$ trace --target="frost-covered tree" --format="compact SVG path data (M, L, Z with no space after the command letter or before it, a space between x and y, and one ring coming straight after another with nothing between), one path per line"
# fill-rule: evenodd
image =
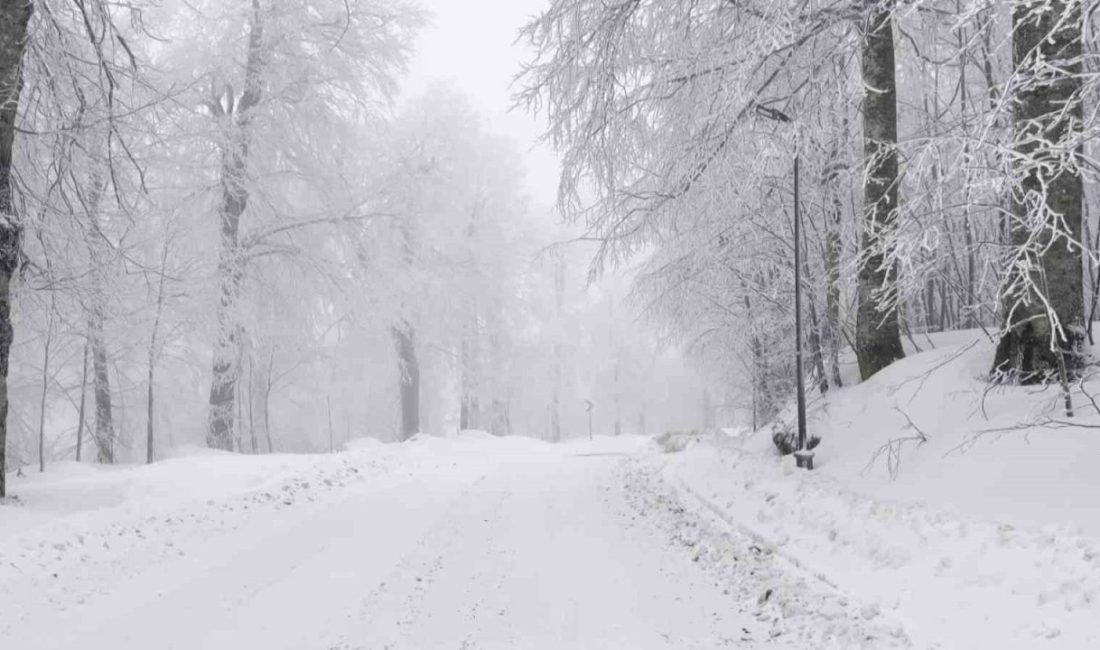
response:
M1082 41L1083 27L1082 3L1077 0L1017 0L1012 3L1014 86L1013 140L1012 253L1004 290L1006 322L995 360L995 372L1017 376L1029 382L1057 375L1063 380L1083 363L1081 349L1085 336L1082 224L1084 201L1082 139L1084 114Z
M11 322L11 285L19 260L20 223L12 193L12 177L13 145L22 85L22 62L28 36L27 28L32 11L32 5L29 0L25 2L5 2L0 11L0 380L3 384L0 388L0 499L5 495L8 400L7 380L9 373L9 357L14 334Z
M356 217L345 209L328 212L286 210L316 191L318 177L325 177L329 150L375 121L393 91L396 77L407 59L411 38L422 17L414 5L398 0L349 3L325 0L288 4L255 0L249 3L167 3L160 18L176 28L175 43L192 54L183 57L179 49L166 48L157 58L181 82L196 91L185 96L193 112L187 117L195 129L204 129L195 120L206 117L205 133L216 154L217 197L213 206L218 228L217 315L211 383L208 445L226 450L234 447L239 436L235 423L242 364L243 319L240 304L254 258L284 247L282 242L306 226Z
M864 90L863 121L865 171L862 238L858 285L858 306L855 346L862 377L866 379L903 356L897 309L879 309L881 303L895 300L897 263L888 253L896 234L899 212L899 191L897 105L897 91L893 18L894 0L864 0L866 10L862 49L862 74Z

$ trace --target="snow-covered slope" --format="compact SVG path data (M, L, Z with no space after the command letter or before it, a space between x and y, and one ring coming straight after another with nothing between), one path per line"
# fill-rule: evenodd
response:
M867 382L837 391L811 404L810 430L823 438L812 474L794 470L792 459L778 459L767 431L745 436L714 438L667 457L661 474L702 514L754 535L846 592L863 594L874 611L890 612L903 622L916 647L967 648L1100 648L1100 428L1100 416L1082 391L1100 394L1100 381L1088 381L1075 389L1076 418L1068 419L1058 390L1017 387L989 388L983 377L992 356L992 344L979 332L963 332L937 338ZM1068 420L1087 427L1066 427Z
M1019 523L1073 525L1100 537L1100 414L1081 390L1100 395L1100 374L1074 389L1075 418L1066 418L1062 393L1056 388L990 386L986 380L993 355L993 344L979 330L934 336L930 341L918 341L925 350L891 366L867 382L835 392L812 406L809 427L825 439L816 459L823 474L844 479L849 486L880 498L918 499L977 515ZM900 454L892 475L888 447L893 440ZM1029 426L1049 419L1086 425L1080 428L1051 423L1041 426ZM923 433L928 441L919 445L914 438ZM768 441L755 441L766 448Z

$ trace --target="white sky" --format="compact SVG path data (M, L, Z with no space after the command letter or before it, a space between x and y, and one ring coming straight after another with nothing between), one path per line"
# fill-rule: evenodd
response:
M481 113L489 130L512 138L525 156L529 193L538 206L550 207L555 200L559 169L558 158L550 148L536 143L542 129L533 117L521 109L511 110L512 80L528 56L526 47L516 43L517 32L530 16L535 15L547 4L547 0L420 0L420 4L432 14L431 25L422 31L403 91L404 96L415 96L434 83L443 82L467 96L472 105Z

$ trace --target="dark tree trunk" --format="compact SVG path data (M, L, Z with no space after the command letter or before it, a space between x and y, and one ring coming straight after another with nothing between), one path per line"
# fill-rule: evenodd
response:
M1015 165L1018 184L1013 193L1012 244L1016 253L1025 249L1026 268L1014 263L1007 274L1004 295L1006 319L1005 330L996 352L994 370L1028 382L1065 380L1061 370L1075 371L1081 363L1080 349L1084 333L1082 249L1079 244L1083 209L1083 181L1076 162L1064 158L1080 154L1076 140L1082 117L1081 92L1082 23L1081 4L1078 0L1051 0L1045 4L1019 0L1013 3L1014 68L1026 75L1042 60L1043 78L1024 78L1014 106ZM1039 295L1044 296L1058 322L1053 322Z
M395 326L392 330L397 349L399 361L399 382L401 413L401 426L399 438L402 441L407 440L420 431L420 374L415 345L415 331L407 321Z
M898 270L888 256L896 233L899 203L898 180L896 82L892 17L893 1L865 0L867 11L862 57L865 94L864 117L865 192L860 264L859 268L856 349L861 375L865 380L903 356L896 309L880 310L879 303L893 301Z
M0 498L6 496L6 452L8 397L7 383L10 351L14 337L11 319L11 282L19 264L22 228L15 210L11 183L15 127L22 83L21 65L28 34L27 28L33 7L29 1L5 0L0 5Z
M245 90L238 99L233 96L232 88L228 87L211 102L210 108L217 118L223 121L227 131L222 151L221 174L222 197L219 207L220 239L218 272L219 284L219 301L217 307L217 338L215 342L209 405L209 426L206 443L212 448L232 450L236 438L234 416L240 370L240 344L241 330L237 310L244 270L244 255L239 238L240 222L249 201L247 182L251 112L262 98L263 40L263 24L259 0L254 0L245 73Z
M115 436L113 422L112 396L110 387L108 358L103 330L103 314L98 310L93 308L89 323L89 339L92 353L95 412L95 430L94 437L97 448L97 462L112 465L115 461Z

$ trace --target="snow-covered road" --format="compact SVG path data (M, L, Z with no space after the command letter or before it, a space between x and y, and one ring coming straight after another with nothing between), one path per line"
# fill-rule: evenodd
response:
M690 548L660 525L657 512L642 513L623 476L624 455L515 444L504 453L487 456L489 449L458 449L440 443L433 449L371 466L353 453L342 461L286 476L280 489L264 486L195 503L106 508L39 527L18 538L0 538L0 601L0 636L4 650L60 648L300 649L567 648L753 648L770 639L767 624L742 608L723 583L695 560Z

